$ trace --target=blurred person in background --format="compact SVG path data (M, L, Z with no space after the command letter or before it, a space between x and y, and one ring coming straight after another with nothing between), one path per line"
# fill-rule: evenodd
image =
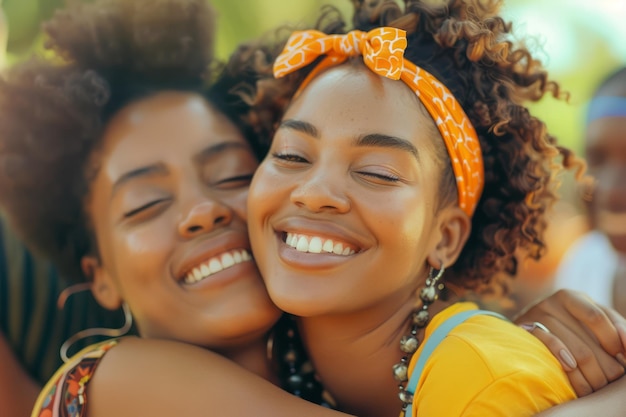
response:
M587 212L591 230L576 241L565 254L555 276L555 288L568 288L586 292L597 302L614 308L623 315L626 314L626 67L622 67L605 78L595 92L588 108L585 138L585 156L588 162L589 172L596 180L587 202Z

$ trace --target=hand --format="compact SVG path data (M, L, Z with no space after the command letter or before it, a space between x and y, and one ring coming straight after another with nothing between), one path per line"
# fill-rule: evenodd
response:
M527 329L545 344L560 362L567 373L571 383L578 396L584 396L601 388L624 375L626 363L626 320L612 309L600 305L591 300L585 293L569 290L560 290L555 293L533 305L521 313L514 319L515 323ZM547 328L549 332L543 331L541 327ZM543 326L533 325L540 322Z

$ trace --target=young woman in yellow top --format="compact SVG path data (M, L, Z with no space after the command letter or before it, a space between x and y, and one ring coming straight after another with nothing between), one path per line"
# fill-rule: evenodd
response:
M545 347L516 326L501 319L476 312L476 304L464 302L471 290L496 288L498 274L516 275L519 250L538 258L546 248L543 239L547 212L557 197L555 175L562 169L582 169L583 163L547 133L545 124L528 110L527 104L549 94L559 97L559 88L528 50L510 43L510 25L498 15L503 2L451 1L438 6L406 1L404 9L392 2L384 4L378 20L355 21L355 30L334 36L314 30L294 32L274 65L274 76L289 80L266 87L261 96L279 91L292 99L274 133L269 153L255 174L249 193L249 224L253 251L272 300L284 311L296 316L309 353L320 378L341 409L359 416L392 416L402 410L414 416L529 416L576 397L564 372Z

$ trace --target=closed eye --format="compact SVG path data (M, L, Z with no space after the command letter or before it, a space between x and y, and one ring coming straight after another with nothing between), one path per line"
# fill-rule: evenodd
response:
M140 206L129 211L124 213L123 216L125 218L130 218L151 208L163 202L167 201L167 199L158 199L149 202Z
M300 156L295 154L281 153L272 153L272 157L289 163L307 163L308 161L304 158Z
M248 174L230 177L220 180L215 184L224 188L236 188L249 185L253 176L253 172Z
M389 182L396 182L400 180L401 179L397 176L389 174L383 174L371 172L364 171L360 171L356 173L363 176L374 178Z

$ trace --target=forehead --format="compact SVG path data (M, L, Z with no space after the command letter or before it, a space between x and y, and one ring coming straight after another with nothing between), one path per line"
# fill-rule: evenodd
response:
M120 110L109 122L104 133L101 148L105 156L112 156L116 154L165 156L169 153L180 154L182 145L204 147L227 140L247 144L239 129L225 116L211 105L201 96L196 93L168 91L159 93L132 103Z
M312 80L292 103L285 115L284 119L298 119L312 123L323 133L332 127L334 132L352 137L359 134L380 133L400 137L417 142L430 135L438 133L434 123L413 91L402 81L392 80L376 75L362 65L348 63L325 71Z

